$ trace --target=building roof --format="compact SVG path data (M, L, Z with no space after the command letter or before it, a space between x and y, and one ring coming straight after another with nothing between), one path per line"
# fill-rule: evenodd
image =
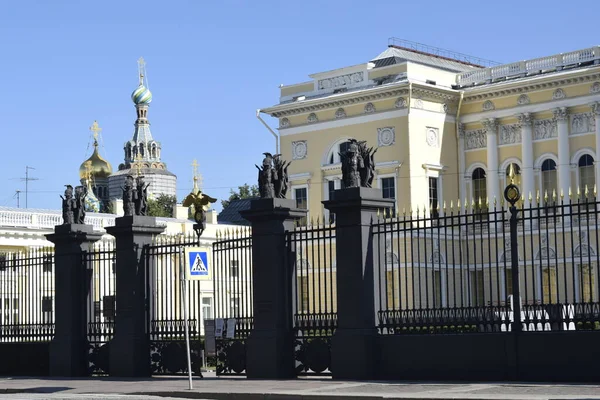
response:
M437 55L393 45L389 45L387 49L370 61L375 64L375 68L402 63L407 61L442 69L453 72L464 72L476 70L482 68L482 66Z
M228 206L224 208L218 216L218 222L222 224L242 225L249 226L250 222L245 219L240 215L240 211L244 211L250 209L250 205L251 201L257 199L257 197L251 197L253 198L237 199L231 200Z

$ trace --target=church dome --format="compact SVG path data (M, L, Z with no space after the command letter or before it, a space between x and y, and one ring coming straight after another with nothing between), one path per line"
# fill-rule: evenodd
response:
M80 179L87 179L88 171L88 164L90 167L90 172L93 178L106 178L112 174L112 167L109 162L105 160L99 155L98 150L98 143L94 141L94 151L92 155L85 161L81 165L79 171Z
M136 105L141 104L147 104L151 103L152 99L152 94L149 89L148 89L142 84L141 84L132 92L131 97L132 100Z

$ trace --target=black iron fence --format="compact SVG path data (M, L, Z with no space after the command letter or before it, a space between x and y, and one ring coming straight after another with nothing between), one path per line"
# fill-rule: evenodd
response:
M296 371L298 375L317 374L330 374L330 356L331 338L337 325L336 270L335 226L317 224L306 226L300 226L293 230L286 233L286 240L292 262L285 265L294 265L292 302L293 306L293 326L295 337L295 350Z
M184 302L187 303L187 326L189 331L192 366L192 371L198 375L201 371L202 364L201 349L201 330L203 319L211 318L212 308L212 294L207 291L212 288L209 281L204 287L202 281L186 281L184 265L185 261L184 249L191 246L195 247L200 246L194 233L188 235L159 235L151 246L146 246L144 250L147 262L148 333L150 341L151 367L152 374L184 374L188 371L185 338L186 319L184 309ZM207 308L205 303L206 299L210 300ZM183 285L187 285L187 290L184 291Z
M50 248L40 248L22 252L0 252L0 342L19 342L50 341L54 335L54 319L55 315L54 296L54 250Z
M372 224L375 245L379 247L379 257L375 262L386 271L379 283L378 323L381 334L496 332L516 330L541 331L600 329L600 299L597 219L598 202L578 201L544 202L513 208L503 205L482 207L476 203L466 208L456 207L444 208L435 213L423 210L384 217Z
M213 243L213 252L214 274L213 280L215 297L215 320L217 324L216 335L216 369L217 375L244 375L246 367L246 340L253 327L253 293L252 270L252 238L249 230L245 228L239 228L232 231L226 231L218 234L217 241Z
M115 309L116 303L115 290L116 282L115 277L116 253L114 240L102 240L91 245L88 251L83 253L83 264L87 269L90 286L88 293L87 312L88 323L87 327L88 345L88 362L90 375L104 375L109 373L109 346L108 342L112 339L114 331Z

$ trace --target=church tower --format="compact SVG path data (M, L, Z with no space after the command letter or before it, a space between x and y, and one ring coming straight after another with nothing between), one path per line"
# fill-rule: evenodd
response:
M104 159L99 153L99 135L102 130L96 120L90 128L93 139L93 152L91 156L81 164L79 171L80 181L83 186L87 187L88 191L88 195L86 198L86 205L87 211L94 212L103 212L107 210L109 199L109 188L108 179L112 172L112 167L109 162Z
M120 164L118 170L109 179L110 199L121 198L125 179L129 175L136 177L142 175L149 184L148 193L151 198L161 194L176 196L176 176L166 169L166 164L160 160L162 148L160 143L154 139L150 129L150 124L147 117L149 106L152 101L152 94L148 87L144 60L141 57L138 61L138 69L139 81L138 86L130 96L136 108L136 117L133 136L124 146L124 162Z

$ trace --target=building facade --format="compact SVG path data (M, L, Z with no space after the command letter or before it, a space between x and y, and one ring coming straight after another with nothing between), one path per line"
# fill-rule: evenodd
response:
M285 159L295 160L290 167L291 195L300 207L308 208L310 216L330 218L321 204L333 190L341 187L341 166L338 155L348 137L364 140L377 149L375 186L383 190L384 197L396 199L397 210L416 208L442 212L444 202L460 200L463 204L500 202L511 164L526 202L532 199L580 193L592 193L600 183L596 151L600 145L600 47L596 47L508 64L487 67L459 56L433 54L405 42L396 42L372 60L358 65L310 75L310 81L281 87L280 103L260 111L278 119L282 154Z

